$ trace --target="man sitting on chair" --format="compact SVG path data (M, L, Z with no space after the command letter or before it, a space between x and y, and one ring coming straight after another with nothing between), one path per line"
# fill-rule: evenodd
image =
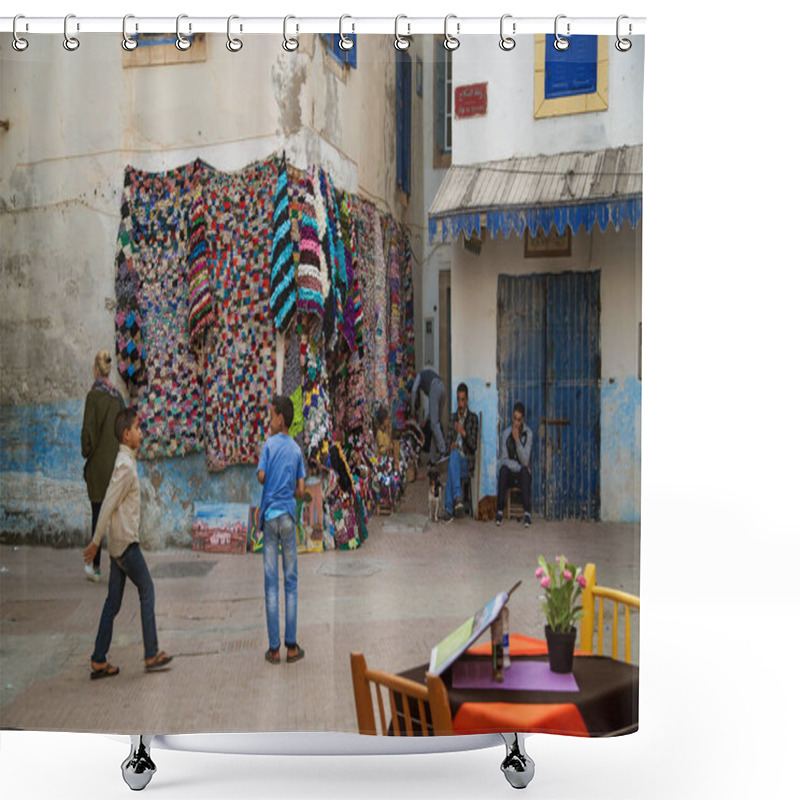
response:
M514 406L511 426L506 428L501 435L498 456L500 466L498 480L496 525L502 525L506 497L509 486L521 489L525 528L531 525L531 482L530 459L533 440L533 433L525 423L525 407L520 401Z
M477 415L468 409L468 387L462 382L457 389L457 409L451 416L449 432L450 445L449 450L449 459L445 492L445 511L441 521L446 523L451 522L454 516L460 518L464 516L462 489L462 481L469 479L474 470L478 439L479 421Z

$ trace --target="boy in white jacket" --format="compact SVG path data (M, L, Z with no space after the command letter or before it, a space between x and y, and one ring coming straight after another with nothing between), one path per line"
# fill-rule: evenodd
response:
M136 455L143 436L134 410L125 407L115 417L114 431L120 446L111 480L101 507L93 539L83 552L84 562L91 563L106 533L109 528L108 550L111 564L108 593L102 612L91 662L91 680L118 675L121 670L107 661L107 653L112 639L114 619L120 610L126 578L130 578L139 591L146 671L155 671L166 667L173 658L158 649L155 619L155 596L153 583L139 545L140 492L136 463Z

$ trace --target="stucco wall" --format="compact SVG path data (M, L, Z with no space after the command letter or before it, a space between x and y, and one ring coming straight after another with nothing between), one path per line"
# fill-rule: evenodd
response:
M250 37L239 54L227 52L224 35L207 36L205 61L125 69L118 35L95 35L84 38L78 51L66 54L58 37L42 37L26 53L12 53L7 37L0 44L0 89L3 119L9 119L9 130L0 132L0 335L0 532L57 543L82 543L89 534L89 505L83 482L79 440L84 395L91 384L93 355L99 348L114 350L114 259L125 165L158 172L201 158L220 170L235 170L282 150L297 167L319 164L332 174L337 187L365 196L396 218L423 230L421 174L415 179L419 190L410 202L397 191L395 157L395 51L392 37L359 37L357 69L342 69L326 51L321 37L305 35L297 52L285 53L279 36ZM259 495L252 468L237 467L209 476L202 456L139 464L143 496L142 528L145 543L154 546L188 541L193 500L255 501ZM282 341L278 340L278 379L282 372ZM415 278L421 304L421 270L416 269ZM414 124L421 127L423 117L416 107Z
M472 36L464 38L453 58L454 87L487 81L487 115L453 120L453 163L465 164L516 157L642 144L642 104L644 45L622 54L609 44L608 110L544 119L534 119L534 37L521 37L512 51L500 51L497 37Z

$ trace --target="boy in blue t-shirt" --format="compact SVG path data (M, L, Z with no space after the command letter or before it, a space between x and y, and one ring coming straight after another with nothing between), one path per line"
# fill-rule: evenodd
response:
M298 591L297 544L295 528L296 500L303 496L305 471L300 448L288 434L293 420L294 409L291 401L285 397L276 397L272 404L269 426L271 434L263 447L257 470L258 481L263 485L259 517L264 536L263 553L267 626L269 643L265 658L271 664L280 664L279 582L278 569L278 543L282 548L285 598L285 640L288 664L298 661L306 655L296 642L297 604Z

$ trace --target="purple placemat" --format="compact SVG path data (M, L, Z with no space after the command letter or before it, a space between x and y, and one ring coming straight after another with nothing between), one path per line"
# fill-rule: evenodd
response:
M513 660L510 668L504 671L504 681L500 683L492 680L492 665L489 659L457 661L453 666L452 677L452 688L461 689L527 690L577 692L579 689L573 673L561 674L551 672L548 661L531 661Z

